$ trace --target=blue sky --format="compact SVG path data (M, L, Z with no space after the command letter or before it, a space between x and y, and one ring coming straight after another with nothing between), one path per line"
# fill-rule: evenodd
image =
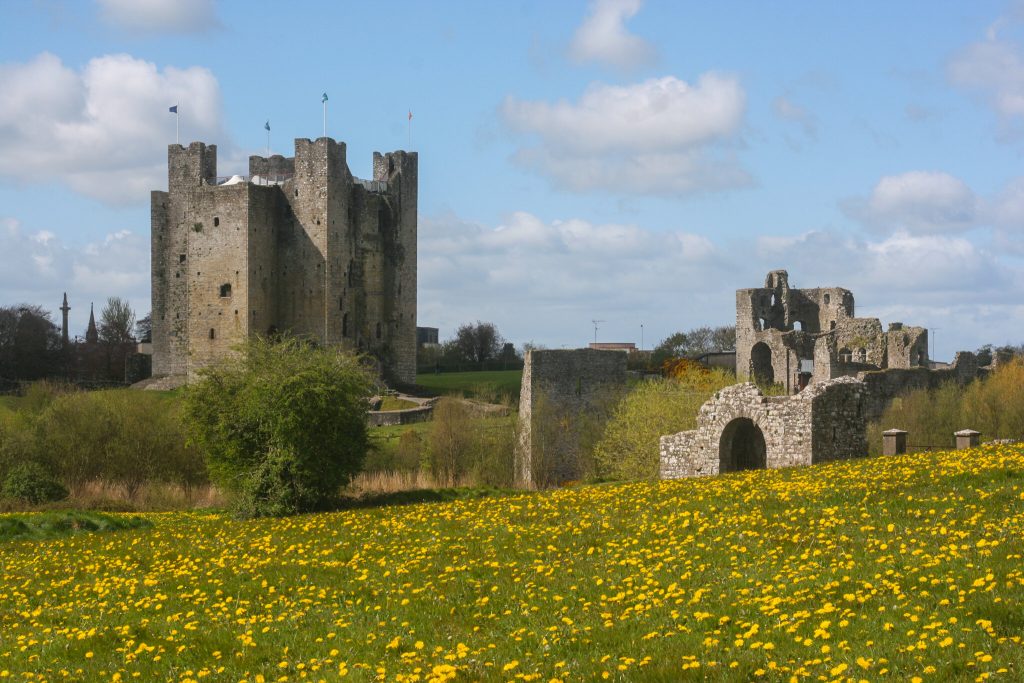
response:
M419 322L449 335L462 321L492 320L510 341L574 347L592 339L594 318L602 340L654 342L678 329L733 322L735 289L760 285L768 269L787 268L794 287L843 286L854 290L859 314L932 327L939 359L987 343L1024 342L1024 240L1024 27L1023 5L1003 2L805 3L704 3L671 1L272 3L195 0L42 1L5 4L0 32L0 303L32 302L56 309L66 289L72 304L72 331L85 326L89 302L127 296L141 315L149 309L149 190L166 188L166 145L175 139L170 105L179 104L182 142L198 139L219 145L219 174L244 173L247 155L265 151L264 121L272 123L272 151L291 155L292 139L322 134L320 93L329 92L328 135L346 141L351 171L367 177L372 153L408 147L407 111L413 111L411 148L420 153Z

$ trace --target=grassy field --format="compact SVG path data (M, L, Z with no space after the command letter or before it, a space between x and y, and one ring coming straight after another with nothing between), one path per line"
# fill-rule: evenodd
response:
M453 394L479 398L486 400L497 400L504 396L513 401L518 401L522 375L522 370L507 370L505 371L488 371L432 374L433 373L418 374L416 380L417 385L441 394Z
M219 514L177 513L147 515L155 528L50 540L0 542L0 676L16 680L223 680L227 681L394 680L676 681L681 680L1021 680L1024 676L1024 448L1019 445L875 459L787 470L747 472L697 480L595 486L481 499L362 509L277 520L237 521Z

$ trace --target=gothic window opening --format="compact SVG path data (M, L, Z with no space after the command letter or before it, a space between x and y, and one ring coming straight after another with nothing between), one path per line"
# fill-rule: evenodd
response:
M231 283L225 283L220 286L220 298L231 298Z
M209 333L209 337L210 341L215 339L215 330L214 328L210 328Z

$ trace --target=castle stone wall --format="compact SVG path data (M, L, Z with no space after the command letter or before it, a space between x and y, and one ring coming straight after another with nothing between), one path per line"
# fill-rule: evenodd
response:
M295 140L295 158L250 156L250 176L259 176L258 181L216 186L216 146L199 143L168 148L169 191L151 194L154 375L186 376L230 352L231 348L251 334L287 331L325 345L337 345L377 356L385 377L408 383L415 381L417 155L403 152L374 156L374 172L382 177L369 191L348 170L345 145L328 138Z
M627 360L624 352L611 350L577 349L573 350L530 350L526 355L522 380L519 412L520 438L516 451L515 466L516 486L523 488L539 488L576 480L583 474L580 461L580 428L597 414L606 414L625 389Z

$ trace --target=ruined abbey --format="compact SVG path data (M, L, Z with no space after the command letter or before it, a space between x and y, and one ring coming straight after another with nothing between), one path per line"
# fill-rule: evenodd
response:
M853 293L841 288L791 289L786 270L770 271L764 287L736 291L736 363L738 380L754 380L721 389L699 409L697 428L660 437L660 476L664 479L711 475L737 470L788 467L862 456L867 452L866 435L867 422L880 419L886 406L896 397L912 389L932 389L952 381L964 385L986 372L971 352L958 352L951 366L933 369L927 356L927 330L892 322L884 332L878 318L855 318ZM782 384L786 395L766 397L757 385Z
M250 335L288 332L325 345L336 345L376 356L384 378L412 384L415 378L417 271L417 154L401 151L373 156L373 180L356 179L348 168L345 143L328 138L295 140L295 157L249 157L249 176L217 177L217 146L194 141L188 147L168 146L168 191L151 192L153 375L182 384L200 368L221 357Z

